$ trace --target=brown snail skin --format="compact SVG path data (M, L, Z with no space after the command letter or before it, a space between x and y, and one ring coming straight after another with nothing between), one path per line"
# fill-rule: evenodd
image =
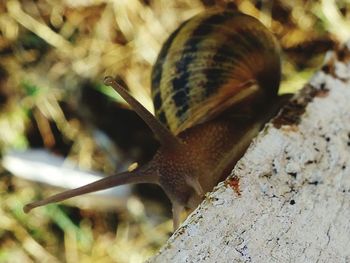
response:
M182 23L168 38L161 50L152 72L152 94L155 110L156 118L139 103L122 87L110 77L105 78L105 84L113 87L130 105L152 130L160 143L160 147L151 161L147 164L132 171L111 176L79 188L63 192L45 199L28 204L23 208L26 213L33 208L83 194L130 183L152 183L160 185L172 202L174 228L178 228L180 212L185 208L194 209L202 200L206 192L211 191L218 182L228 176L234 165L243 154L264 123L271 117L279 102L278 91L281 73L280 50L276 39L258 20L250 16L237 12L218 10L208 10Z

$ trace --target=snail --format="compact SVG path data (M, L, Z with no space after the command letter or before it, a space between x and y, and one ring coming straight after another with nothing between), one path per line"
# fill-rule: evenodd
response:
M151 77L151 90L155 111L155 117L148 111L111 77L106 77L104 82L115 89L147 124L160 142L160 147L150 162L134 170L111 176L73 190L69 190L26 205L23 211L28 212L33 208L79 195L124 184L145 183L160 184L172 203L174 229L178 227L181 213L184 208L193 209L201 202L206 192L211 191L216 184L228 176L234 165L244 152L263 125L270 117L279 100L278 91L281 75L280 48L273 34L255 18L236 11L218 10L214 9L203 12L182 23L169 37L163 45L153 69Z

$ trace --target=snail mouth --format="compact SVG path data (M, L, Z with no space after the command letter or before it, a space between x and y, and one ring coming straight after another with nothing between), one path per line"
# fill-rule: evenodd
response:
M178 134L188 128L212 119L216 117L216 116L229 108L233 105L236 105L244 101L253 99L259 92L259 87L255 80L249 80L233 88L232 85L227 85L216 95L205 101L205 103L200 104L192 109L187 120L180 125L173 133ZM238 93L237 90L241 90Z

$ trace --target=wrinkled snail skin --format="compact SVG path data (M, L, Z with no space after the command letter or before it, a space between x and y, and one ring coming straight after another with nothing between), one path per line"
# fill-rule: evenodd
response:
M130 105L135 111L151 128L161 145L154 157L148 164L133 171L111 176L80 188L69 190L46 199L29 204L23 209L27 212L38 206L63 200L71 197L128 183L154 183L161 186L173 204L174 229L178 226L180 214L183 208L193 209L201 202L205 193L211 190L221 180L225 178L249 145L252 139L267 120L272 117L278 101L277 94L281 75L280 50L277 42L273 35L256 18L237 12L214 10L208 10L181 24L168 38L161 50L152 72L152 95L156 117L151 114L124 89L110 77L105 78L105 84L113 87Z

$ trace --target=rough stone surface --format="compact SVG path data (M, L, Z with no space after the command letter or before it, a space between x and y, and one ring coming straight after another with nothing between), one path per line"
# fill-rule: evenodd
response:
M336 51L327 54L325 64L305 87L290 102L271 123L267 124L265 128L253 142L244 156L237 164L227 182L220 183L213 192L208 194L200 207L193 212L162 249L150 262L320 262L350 262L350 74L349 51L346 46Z

